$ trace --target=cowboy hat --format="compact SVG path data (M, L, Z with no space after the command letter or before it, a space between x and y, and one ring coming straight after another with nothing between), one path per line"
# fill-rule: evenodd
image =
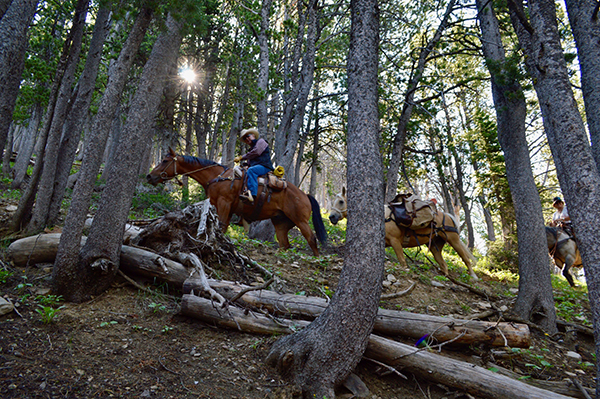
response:
M240 140L243 140L247 134L253 134L256 139L260 138L259 137L259 133L257 129L255 128L251 128L249 129L245 129L241 131L240 136Z

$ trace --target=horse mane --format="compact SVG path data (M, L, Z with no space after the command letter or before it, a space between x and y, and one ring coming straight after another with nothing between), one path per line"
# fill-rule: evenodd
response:
M229 168L216 162L211 160L200 158L193 156L187 155L183 155L183 159L185 163L194 165L198 165L202 167L205 167L213 165L221 166L222 167L226 170Z

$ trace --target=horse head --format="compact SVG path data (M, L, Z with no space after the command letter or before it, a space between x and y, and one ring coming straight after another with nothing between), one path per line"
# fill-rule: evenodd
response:
M169 151L160 163L156 166L153 169L146 177L148 183L154 186L165 181L173 179L177 176L177 165L178 159L177 155L173 149L169 147Z
M346 190L343 186L342 192L337 194L333 201L331 206L329 219L333 225L337 224L341 220L347 217L347 209Z

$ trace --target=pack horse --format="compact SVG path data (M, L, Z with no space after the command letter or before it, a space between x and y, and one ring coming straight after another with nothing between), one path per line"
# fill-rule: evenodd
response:
M442 248L447 242L455 249L467 267L470 275L473 279L478 279L472 268L472 264L475 259L464 243L460 240L458 228L458 224L450 214L435 211L432 221L428 224L414 229L400 226L395 222L392 208L386 204L385 209L385 247L392 247L399 261L403 266L407 266L403 251L404 247L416 247L426 244L440 267L443 274L448 275L448 267L441 253ZM347 217L347 206L346 191L344 186L341 193L337 194L330 209L330 221L336 225L340 220Z
M178 155L171 148L164 158L146 177L149 184L156 185L180 176L189 176L202 185L211 203L215 207L223 229L227 229L235 213L250 222L259 220L270 219L274 225L278 242L281 247L288 250L289 246L288 232L296 225L307 241L315 256L319 255L317 238L323 245L326 241L327 235L320 211L320 207L315 198L306 194L294 185L288 182L283 188L272 188L267 183L259 185L257 199L253 204L242 201L239 197L243 186L243 176L238 176L232 169L213 161L191 156ZM316 235L311 229L309 223L311 213Z

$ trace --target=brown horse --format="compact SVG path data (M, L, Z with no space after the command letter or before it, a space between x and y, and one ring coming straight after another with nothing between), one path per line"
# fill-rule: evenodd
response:
M545 227L546 231L548 250L556 265L562 269L562 273L572 287L576 287L572 276L569 271L571 267L582 267L582 262L577 244L575 240L561 228L555 227Z
M216 209L224 231L229 227L232 217L235 213L250 222L258 220L271 219L275 229L278 242L281 247L287 250L290 246L288 236L289 230L297 226L307 241L315 256L318 256L317 238L323 245L326 241L327 237L318 202L311 196L306 194L294 185L287 182L287 187L280 191L273 190L264 201L260 200L261 193L266 187L259 185L257 197L253 204L239 200L244 178L235 176L234 170L209 160L188 156L177 155L171 148L165 157L147 176L147 180L150 184L155 185L179 176L189 176L202 185L211 203ZM309 219L311 214L316 233L316 238L309 225ZM260 201L263 206L257 210L256 206L260 207Z
M426 244L441 268L443 274L448 276L448 267L441 253L442 248L445 243L450 244L460 256L467 267L470 275L473 279L478 279L472 268L473 256L467 247L460 239L458 232L458 225L450 214L437 212L431 225L417 230L400 227L392 220L390 207L385 204L385 241L386 247L392 247L400 263L407 268L403 247L417 247ZM347 217L346 192L344 187L341 193L336 195L330 210L330 220L334 225L340 220Z

